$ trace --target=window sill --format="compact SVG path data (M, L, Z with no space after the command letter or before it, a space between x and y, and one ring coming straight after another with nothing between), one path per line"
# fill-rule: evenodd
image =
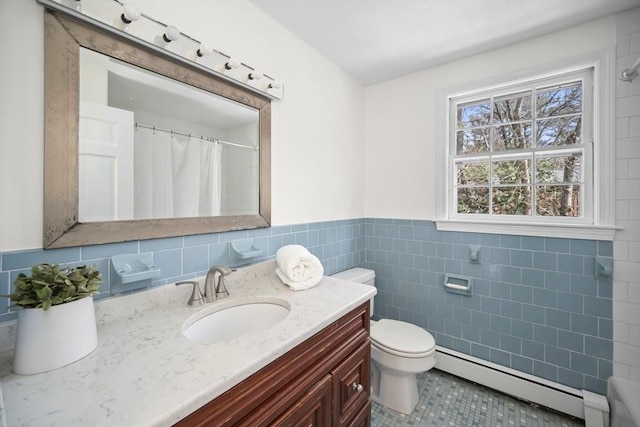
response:
M573 225L566 224L558 225L534 223L529 224L505 222L499 222L460 220L435 220L436 226L439 231L450 231L484 233L503 234L540 237L550 237L580 239L590 240L613 241L616 229L621 231L622 227L616 226L588 225Z

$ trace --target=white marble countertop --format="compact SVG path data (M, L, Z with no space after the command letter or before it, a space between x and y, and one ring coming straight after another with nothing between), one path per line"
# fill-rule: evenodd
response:
M168 426L178 421L232 387L364 302L373 297L376 288L325 276L316 287L302 291L292 291L280 281L275 273L275 262L267 262L240 269L227 277L230 297L202 307L193 308L186 305L191 286L166 286L125 297L112 298L96 303L98 327L98 348L88 356L68 366L42 374L22 376L11 373L12 352L0 353L0 371L7 426ZM239 298L248 299L261 296L285 299L291 308L290 314L282 321L266 331L223 342L201 344L186 339L181 333L183 323L192 315L201 310L210 310L214 304L231 304Z

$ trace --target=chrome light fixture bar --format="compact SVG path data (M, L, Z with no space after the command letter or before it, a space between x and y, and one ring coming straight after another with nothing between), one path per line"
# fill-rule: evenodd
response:
M147 48L161 55L167 56L211 74L221 79L239 85L248 90L274 100L283 98L284 88L281 82L243 63L237 59L214 49L180 31L176 27L162 23L146 15L135 8L118 0L113 0L113 3L93 0L73 0L73 8L68 4L70 0L36 0L44 7L70 16ZM188 45L183 52L177 52L170 46L178 43L179 38L183 45ZM136 34L136 27L145 27L147 39ZM111 10L111 14L105 10L105 5Z

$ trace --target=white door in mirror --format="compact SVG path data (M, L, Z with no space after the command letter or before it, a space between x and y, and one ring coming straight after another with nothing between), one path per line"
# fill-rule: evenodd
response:
M134 180L134 144L134 116L133 112L98 104L83 102L80 109L81 113L79 121L79 218L81 222L125 220L134 219L134 192L131 184Z

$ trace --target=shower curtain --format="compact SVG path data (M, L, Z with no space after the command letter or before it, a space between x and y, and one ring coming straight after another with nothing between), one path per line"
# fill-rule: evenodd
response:
M134 197L135 219L213 216L220 215L221 189L221 146L217 142L201 140L197 138L143 128L138 128L135 135Z

